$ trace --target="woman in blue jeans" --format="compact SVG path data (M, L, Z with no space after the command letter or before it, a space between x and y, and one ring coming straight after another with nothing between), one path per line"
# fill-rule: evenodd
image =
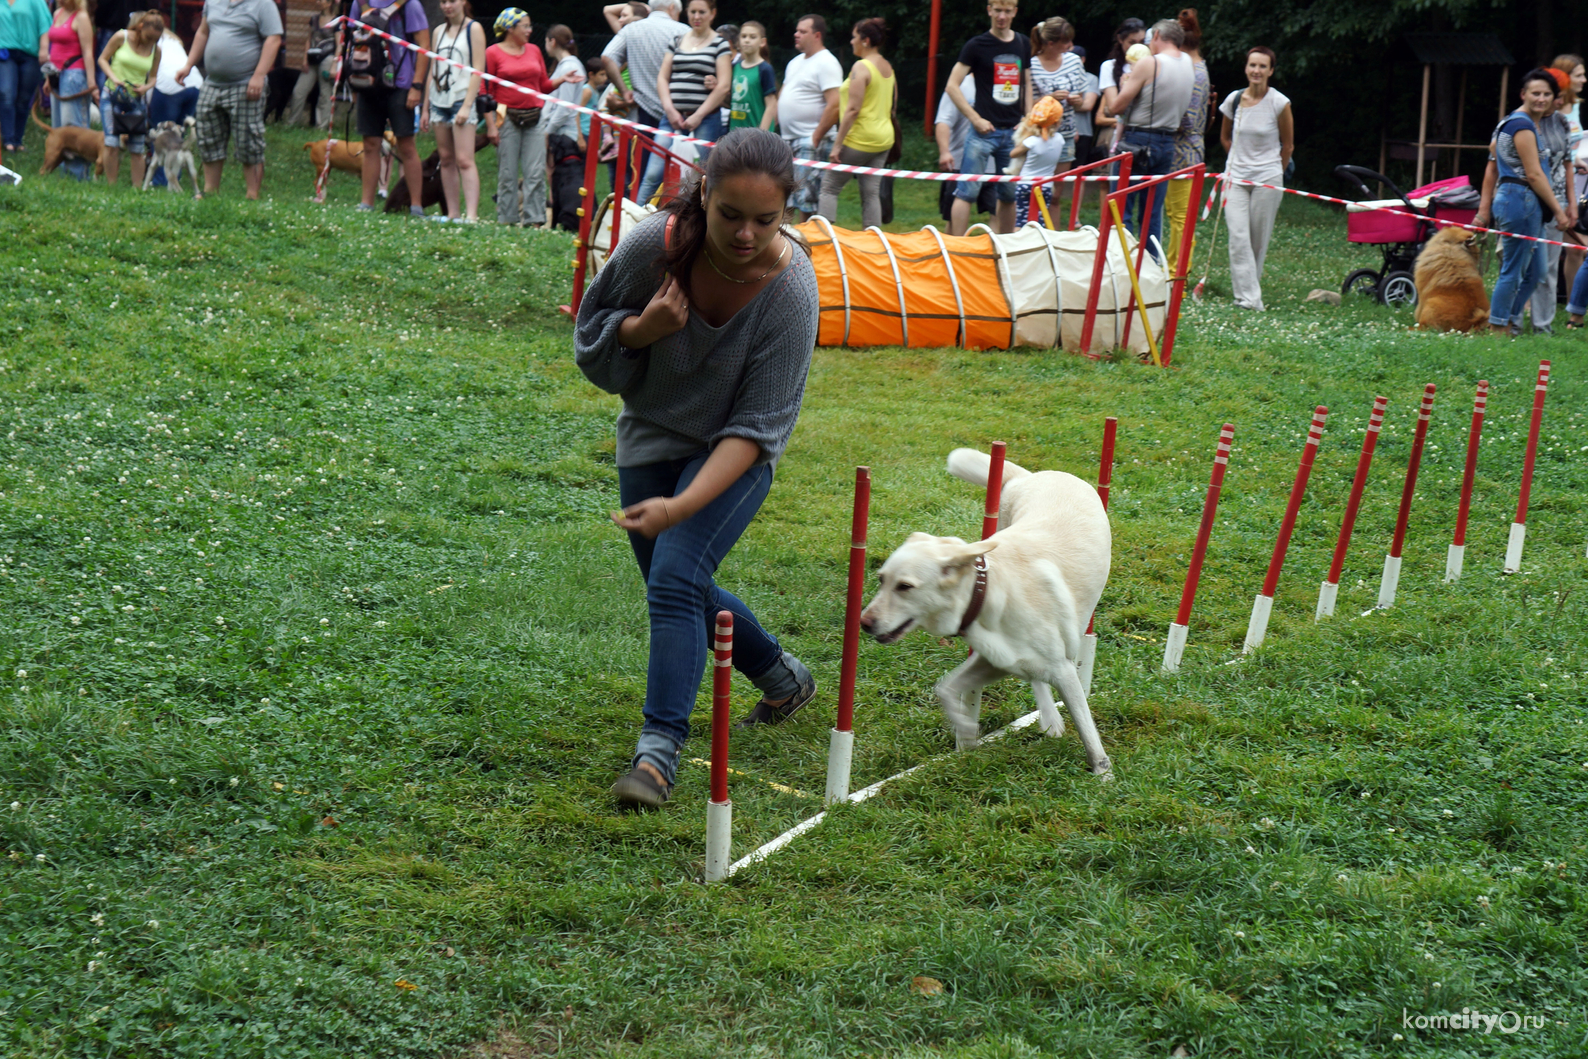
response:
M763 503L798 415L817 331L818 291L813 267L804 249L782 231L786 200L794 185L793 153L780 137L757 127L735 130L719 141L701 176L691 176L665 210L626 232L580 304L575 337L576 362L593 384L624 399L616 430L621 507L612 520L627 532L646 587L650 638L644 722L628 771L612 788L620 804L630 808L657 807L670 797L718 610L734 613L734 664L763 694L741 724L780 723L814 698L815 683L807 668L762 627L747 605L714 582L715 571Z
M1558 83L1543 69L1533 69L1522 79L1521 90L1522 107L1505 118L1497 127L1490 145L1491 155L1485 175L1480 207L1474 223L1483 228L1493 226L1513 235L1540 238L1546 208L1562 231L1572 225L1567 213L1553 193L1541 154L1536 122L1555 111ZM1490 326L1493 334L1520 333L1521 313L1548 262L1545 244L1527 239L1502 237L1500 272L1491 297Z

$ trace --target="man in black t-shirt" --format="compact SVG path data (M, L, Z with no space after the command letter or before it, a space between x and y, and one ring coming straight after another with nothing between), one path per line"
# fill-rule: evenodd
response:
M1014 131L1032 106L1029 39L1012 31L1012 23L1017 13L1017 0L989 0L990 30L967 41L948 77L945 90L952 103L972 124L962 156L961 173L983 173L987 159L992 157L999 173L1008 165ZM979 195L980 183L963 181L956 183L950 228L951 234L962 235L969 224L971 205ZM997 227L1001 233L1013 232L1015 225L1015 184L998 183ZM974 78L975 104L966 101L960 84L968 74Z

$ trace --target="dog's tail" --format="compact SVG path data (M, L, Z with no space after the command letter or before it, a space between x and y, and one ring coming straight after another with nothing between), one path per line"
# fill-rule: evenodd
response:
M36 99L34 105L30 109L30 114L34 122L41 128L48 132L52 130L51 124L40 117L39 104L41 99Z
M983 487L987 485L990 471L991 459L990 455L970 448L960 448L952 451L948 457L947 468L951 475L972 484ZM1007 483L1030 475L1031 471L1006 460L1003 466L1003 482Z

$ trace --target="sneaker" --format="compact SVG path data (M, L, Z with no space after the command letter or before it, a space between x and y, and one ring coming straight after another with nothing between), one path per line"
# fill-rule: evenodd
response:
M1548 336L1553 336L1555 332L1552 325L1543 325L1533 327L1534 333L1541 334Z
M374 206L360 202L355 207L355 211L373 212Z
M658 808L670 799L670 786L661 783L649 772L636 767L616 781L611 790L621 807L638 810Z
M438 214L429 216L429 220L434 223L440 223L444 224L453 222L451 218L444 214Z
M760 724L777 725L784 722L813 700L817 689L814 676L808 674L805 680L801 682L795 694L784 703L774 706L764 696L738 723L739 728Z

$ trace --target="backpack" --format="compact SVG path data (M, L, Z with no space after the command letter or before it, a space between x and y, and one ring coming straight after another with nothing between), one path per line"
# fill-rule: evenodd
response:
M352 23L348 62L348 84L358 92L378 87L389 89L395 87L397 64L392 57L389 43L365 27L387 32L392 19L403 7L407 0L400 1L382 9L367 8L361 11L359 21Z

